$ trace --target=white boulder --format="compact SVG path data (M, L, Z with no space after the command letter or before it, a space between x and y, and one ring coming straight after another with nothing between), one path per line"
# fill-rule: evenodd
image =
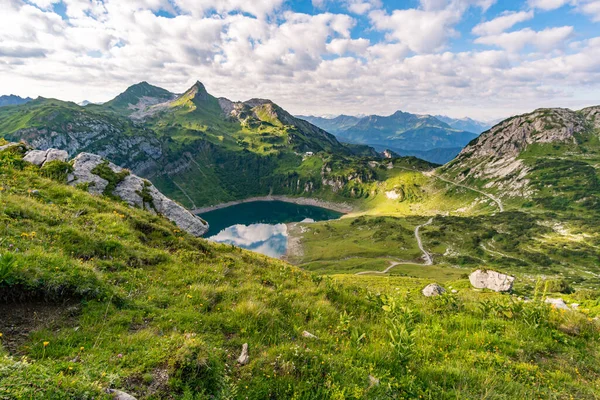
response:
M302 333L302 337L310 339L318 339L317 336L316 336L311 333L307 331L303 331Z
M546 298L545 303L549 304L554 308L564 310L570 310L570 309L567 304L566 304L562 298Z
M515 277L507 275L491 270L478 270L469 275L469 279L472 286L479 289L489 289L498 292L508 292L512 289Z
M237 360L238 363L243 366L248 364L249 360L248 344L246 343L244 343L242 347L242 352Z
M53 161L67 161L68 157L68 153L65 151L51 148L47 150L34 150L28 151L25 155L23 159L25 161L41 167L47 163Z
M422 290L422 294L427 297L429 297L441 295L447 291L444 288L439 285L435 283L434 283L427 286Z

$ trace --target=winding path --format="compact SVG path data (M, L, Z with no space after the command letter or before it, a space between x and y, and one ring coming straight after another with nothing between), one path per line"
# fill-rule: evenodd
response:
M426 251L423 245L422 240L420 234L420 228L433 224L433 217L429 221L424 224L417 226L414 231L415 237L417 241L419 248L423 254L422 258L426 261L422 264L411 262L401 262L391 261L390 266L383 271L365 271L354 274L356 275L366 275L373 274L384 275L386 274L395 267L399 265L416 265L429 266L433 265L433 259L430 253Z
M459 187L474 191L487 197L496 203L499 208L500 212L504 212L504 207L502 201L494 195L487 193L475 188L457 183L447 179L441 177L433 173L430 175L442 181L453 185Z

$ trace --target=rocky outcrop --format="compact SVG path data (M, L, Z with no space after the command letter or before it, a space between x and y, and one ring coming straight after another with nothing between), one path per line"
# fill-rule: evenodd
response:
M109 181L99 176L92 172L95 168L99 166L104 162L103 158L97 155L86 153L80 153L73 161L73 172L68 177L68 183L73 186L80 185L85 185L89 193L96 195L100 195L104 193L109 183ZM109 162L109 167L116 172L121 172L120 168Z
M478 270L469 275L469 279L472 286L479 289L489 289L498 292L508 292L512 290L515 277L503 274L495 271L487 270Z
M51 128L27 128L10 135L23 141L38 151L42 151L50 149L60 149L66 151L71 158L82 152L93 153L125 165L137 174L146 174L155 170L159 161L163 155L162 143L155 137L140 129L135 135L129 135L125 133L126 128L109 117L93 118L82 113L74 115L72 120L64 126Z
M567 109L558 108L550 109L539 109L531 113L510 118L495 126L465 147L455 160L444 167L442 171L460 180L469 180L488 181L484 188L489 189L494 188L504 196L513 197L530 197L534 194L528 175L533 167L519 158L522 152L533 144L557 143L577 145L576 135L588 131L590 127L600 128L600 107L591 107L577 112Z
M581 109L581 113L592 126L596 129L600 129L600 106L595 106L593 107L589 107L582 110Z
M179 228L197 237L201 236L208 231L208 225L205 221L191 213L186 209L165 196L148 181L130 173L97 155L86 153L81 153L73 161L73 171L68 178L68 183L73 186L84 185L90 193L98 195L107 194L118 197L131 206L138 207L163 216L175 223ZM112 193L106 193L107 187ZM104 172L99 172L101 167Z
M447 291L444 288L439 285L435 283L434 283L427 286L422 290L422 294L427 297L429 297L438 296L443 294Z
M10 143L0 146L0 152L6 151L7 150L19 148L23 151L25 151L26 147L26 146L20 143L10 142Z
M52 161L61 161L65 162L68 158L68 154L65 150L52 149L45 150L31 150L25 154L24 161L28 162L41 167L48 163Z

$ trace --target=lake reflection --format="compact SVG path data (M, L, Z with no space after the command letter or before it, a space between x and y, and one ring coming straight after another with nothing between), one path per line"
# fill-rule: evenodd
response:
M284 224L278 224L274 225L268 224L253 224L248 226L239 224L227 228L223 230L216 235L207 239L220 243L225 243L230 244L260 253L271 257L278 258L285 254L287 247L287 226Z
M337 212L317 207L275 201L269 202L252 202L235 205L205 213L200 216L210 224L210 229L206 236L210 240L221 243L231 244L277 258L285 255L288 241L287 228L285 224L295 222L310 222L327 220L339 218L342 214Z

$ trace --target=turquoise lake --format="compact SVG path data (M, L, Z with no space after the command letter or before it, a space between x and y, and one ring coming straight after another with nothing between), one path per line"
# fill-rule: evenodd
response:
M309 206L277 201L258 201L235 205L201 214L200 216L209 223L210 229L204 237L214 242L231 244L276 258L282 257L286 253L288 240L286 223L299 222L306 220L320 221L340 218L343 214L335 211L313 206Z

